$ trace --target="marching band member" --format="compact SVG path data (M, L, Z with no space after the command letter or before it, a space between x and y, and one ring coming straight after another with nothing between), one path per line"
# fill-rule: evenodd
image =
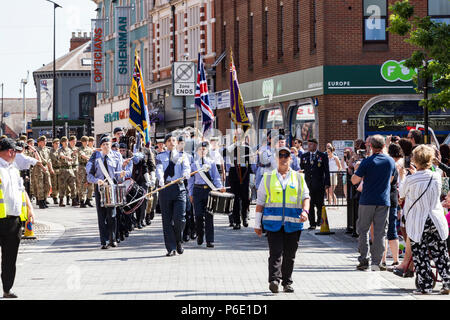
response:
M100 144L101 152L95 151L86 165L87 178L88 182L95 184L95 195L101 246L101 249L106 249L110 246L115 248L117 245L115 231L116 233L116 207L102 207L100 203L100 197L99 186L107 183L107 179L114 179L117 181L121 181L126 176L127 172L121 168L123 164L122 159L113 154L111 150L111 139L108 135L101 139ZM109 177L105 177L104 170L106 171ZM109 244L107 247L106 243L109 239Z
M189 199L189 194L187 191L186 196L186 212L185 216L186 222L185 227L183 231L183 242L189 242L190 238L195 239L196 237L196 231L194 215L194 211L192 207L192 203ZM191 167L193 160L193 156L189 153L184 150L186 146L185 141L186 139L184 135L180 135L178 138L177 151L188 158L189 164ZM188 182L187 180L183 181L186 189L188 186Z
M185 251L182 246L182 234L185 224L186 194L186 189L183 181L176 183L163 189L159 193L159 201L162 213L162 217L164 238L165 245L168 252L165 256L174 256L176 253L181 254ZM167 150L162 152L157 155L156 175L159 182L159 186L161 187L170 182L183 177L187 179L190 177L190 167L187 157L182 156L175 150L176 140L171 134L167 134L164 140Z
M191 203L193 203L195 215L197 238L198 245L203 245L204 235L206 239L206 246L212 248L214 247L214 234L213 215L206 211L207 203L209 194L213 187L221 190L221 192L225 192L225 188L222 186L221 177L217 169L216 164L211 158L207 157L209 143L205 141L197 146L197 151L194 160L191 164L191 172L202 169L204 165L209 166L209 170L206 172L197 173L190 178L188 182L188 187Z

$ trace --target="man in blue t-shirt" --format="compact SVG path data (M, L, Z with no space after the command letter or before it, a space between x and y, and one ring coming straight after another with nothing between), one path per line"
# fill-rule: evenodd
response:
M357 232L359 235L358 246L360 255L359 260L358 270L367 270L369 267L369 247L370 247L370 254L372 271L387 270L384 266L380 265L385 247L385 241L388 224L388 216L390 204L390 184L393 178L395 171L395 164L394 160L383 152L385 141L384 137L380 135L375 135L370 138L370 147L372 150L372 155L362 161L351 179L352 183L356 185L363 182L362 191L359 203L357 226ZM369 232L372 222L374 227L374 233L371 247L369 244Z

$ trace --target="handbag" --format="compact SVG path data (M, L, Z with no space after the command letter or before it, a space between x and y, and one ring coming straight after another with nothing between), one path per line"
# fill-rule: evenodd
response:
M405 223L406 221L407 216L412 208L421 198L426 192L428 189L431 183L433 176L431 176L429 182L427 186L423 192L414 202L410 207L406 215L404 215L405 219Z

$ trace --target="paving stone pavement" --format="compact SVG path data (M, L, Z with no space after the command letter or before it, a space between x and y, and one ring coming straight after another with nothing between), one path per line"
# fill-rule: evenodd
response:
M172 257L167 257L163 241L161 216L157 215L150 226L131 232L129 237L116 248L100 250L96 212L94 208L57 207L51 204L49 209L43 210L36 209L36 225L44 225L36 229L37 241L22 242L17 263L17 275L13 289L23 300L110 300L117 299L136 300L175 299L198 300L247 300L304 299L308 300L337 299L347 300L412 299L450 299L437 294L441 284L436 285L435 294L428 296L413 296L414 280L399 278L389 272L366 272L356 271L357 258L356 239L345 233L346 214L344 208L329 208L327 212L330 226L335 235L316 235L314 231L306 230L302 233L295 263L293 276L295 293L289 294L283 293L273 294L268 290L267 273L268 245L265 237L258 238L253 230L254 205L251 210L249 227L234 231L228 225L228 218L224 216L215 216L215 249L206 248L205 244L199 247L194 239L185 244L185 253Z

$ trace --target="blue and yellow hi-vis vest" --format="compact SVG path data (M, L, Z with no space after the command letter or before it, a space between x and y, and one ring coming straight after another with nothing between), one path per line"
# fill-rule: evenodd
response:
M0 179L0 219L6 218L7 214L6 211L6 207L4 197L3 188L1 178ZM26 221L28 217L27 205L26 200L26 195L24 190L22 193L22 204L20 217L21 221Z
M283 225L285 232L289 233L301 230L303 229L303 223L299 221L302 210L302 200L304 188L304 177L299 173L293 171L290 176L290 180L284 191L283 188L276 174L277 168L270 173L265 173L263 179L266 191L266 199L263 214L263 225L265 230L276 232L280 230Z

